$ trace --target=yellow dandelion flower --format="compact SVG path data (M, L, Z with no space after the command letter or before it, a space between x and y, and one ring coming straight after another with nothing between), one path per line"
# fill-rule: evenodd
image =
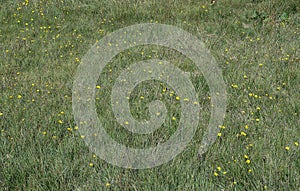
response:
M180 100L180 97L178 96L177 95L175 99L177 100Z
M97 85L96 88L99 89L102 87L99 85Z
M214 172L214 176L218 177L216 176L220 175L216 172Z
M58 120L58 123L61 124L64 122L62 120Z
M285 150L289 151L291 149L289 148L291 147L287 146L286 145Z
M218 165L217 170L220 171L221 169L220 165L219 167Z
M242 136L246 136L247 134L246 133L242 131L241 134Z
M220 125L219 128L224 129L226 128L224 125Z
M95 165L93 163L89 163L89 166L92 167Z
M250 157L248 155L244 155L244 158L247 159Z
M0 116L4 115L2 114L4 113L0 112Z
M295 146L297 146L298 148L299 144L298 142L294 142Z
M250 164L251 162L248 158L246 161L247 164Z
M177 117L172 117L172 121L173 119L175 122L176 118Z
M238 86L239 85L235 84L230 85L233 87L231 88L238 88Z
M111 185L111 184L107 182L106 185L106 187L110 187Z
M17 96L18 100L19 99L23 97L20 95Z
M219 137L223 136L221 135L223 134L219 132L217 135Z

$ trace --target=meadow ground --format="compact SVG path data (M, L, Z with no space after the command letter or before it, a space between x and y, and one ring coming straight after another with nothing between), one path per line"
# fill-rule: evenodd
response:
M180 0L152 1L64 0L30 0L18 1L4 0L0 6L0 82L1 86L0 107L0 190L300 190L300 161L299 157L300 125L300 4L298 0L281 1L273 0L220 0L212 6L209 1ZM84 137L79 134L72 110L72 89L75 72L83 56L95 42L115 30L137 23L161 23L177 26L196 36L204 43L216 60L221 70L226 84L228 103L224 123L219 128L216 142L201 158L197 158L203 132L208 125L210 114L210 99L209 88L204 78L191 61L176 51L161 47L149 46L141 46L124 51L112 60L100 76L96 89L97 111L108 133L116 140L129 146L142 148L156 145L161 141L167 140L176 129L180 116L180 107L175 92L166 85L156 81L144 82L135 88L130 98L132 116L141 119L149 118L147 103L158 98L165 102L168 110L165 127L150 135L136 136L128 133L116 123L109 104L109 95L114 81L123 69L132 63L152 58L158 58L168 60L182 70L191 73L191 79L197 92L202 113L199 128L188 147L172 161L157 167L143 170L126 169L111 165L91 152L85 144Z

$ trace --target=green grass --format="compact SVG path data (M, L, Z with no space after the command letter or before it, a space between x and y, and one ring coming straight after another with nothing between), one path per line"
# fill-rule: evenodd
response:
M1 5L0 14L0 82L1 86L0 109L0 190L300 190L300 161L299 157L300 129L300 51L300 12L299 1L255 0L220 0L212 6L209 1L139 1L129 0L123 1L87 0L73 1L44 0L20 1L5 0ZM199 102L202 109L199 129L188 147L172 161L154 168L143 170L131 170L111 165L93 154L85 144L84 140L76 129L72 108L72 89L75 73L80 60L95 42L113 31L134 24L150 22L168 24L179 27L198 37L208 48L222 70L228 95L228 102L224 125L220 130L221 135L209 150L201 158L197 157L203 133L209 122L210 112L209 88L204 78L189 59L175 51L163 47L141 46L124 51L113 59L101 74L98 83L101 87L96 94L98 114L107 131L115 140L132 147L145 148L166 140L175 132L180 116L180 106L175 99L176 95L170 96L171 88L156 81L145 82L136 87L130 98L131 112L136 119L149 119L147 103L157 99L164 101L168 110L168 115L164 127L150 135L134 135L123 129L115 120L109 103L110 90L118 75L129 65L139 61L155 58L168 60L182 70L191 73L191 79L199 96ZM179 119L172 120L173 115Z

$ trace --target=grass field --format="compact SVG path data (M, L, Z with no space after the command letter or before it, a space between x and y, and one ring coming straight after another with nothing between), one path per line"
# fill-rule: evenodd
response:
M122 1L96 0L30 0L20 1L4 0L0 7L0 85L1 90L0 103L0 190L300 190L300 184L300 94L300 0L281 1L277 0L220 0L211 6L210 1L181 0L155 1L144 1L126 0ZM158 167L141 170L126 169L112 165L101 159L88 149L84 141L85 137L80 134L72 112L72 91L74 76L81 59L94 43L115 30L138 23L159 23L177 26L189 32L203 41L214 57L223 74L226 85L228 103L224 124L220 126L216 141L205 154L198 158L197 154L204 131L208 124L210 115L210 99L209 88L204 78L191 61L175 51L163 47L149 46L139 46L122 52L111 61L103 71L97 83L96 94L97 112L107 131L114 139L126 145L139 148L154 146L170 137L176 129L180 116L180 104L175 98L176 94L168 85L157 81L144 82L135 88L129 100L132 114L136 119L149 119L147 103L159 99L165 102L168 112L164 127L149 135L136 135L128 133L115 120L110 104L110 93L113 83L121 72L132 63L153 58L168 60L182 70L191 73L191 79L197 92L201 109L200 125L193 139L186 149L173 160Z

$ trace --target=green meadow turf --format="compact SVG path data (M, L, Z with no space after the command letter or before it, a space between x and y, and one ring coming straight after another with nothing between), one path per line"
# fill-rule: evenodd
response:
M69 0L39 0L19 1L4 0L0 7L0 190L298 190L300 186L300 126L300 4L298 0L281 1L273 0L220 0L211 6L210 1L179 0L157 1L149 1ZM129 66L139 61L156 58L167 60L185 72L190 72L190 78L198 94L201 113L198 130L189 145L174 160L157 167L141 170L126 169L112 165L101 159L88 149L84 141L85 137L79 133L74 118L72 108L72 91L74 76L81 59L94 43L113 31L130 25L142 23L156 23L174 25L191 33L204 43L216 60L225 81L228 101L224 123L218 129L217 140L204 155L198 158L197 153L210 118L210 97L209 88L204 77L191 61L177 51L162 47L152 46L139 46L122 52L109 62L100 75L97 83L100 87L96 88L96 107L99 118L108 134L117 141L130 147L145 148L156 145L167 140L176 130L180 116L180 105L175 91L166 84L155 81L143 82L135 88L129 100L132 114L137 120L149 119L148 103L157 99L163 100L169 113L162 128L149 135L132 135L116 122L110 103L110 95L113 84L120 73Z

